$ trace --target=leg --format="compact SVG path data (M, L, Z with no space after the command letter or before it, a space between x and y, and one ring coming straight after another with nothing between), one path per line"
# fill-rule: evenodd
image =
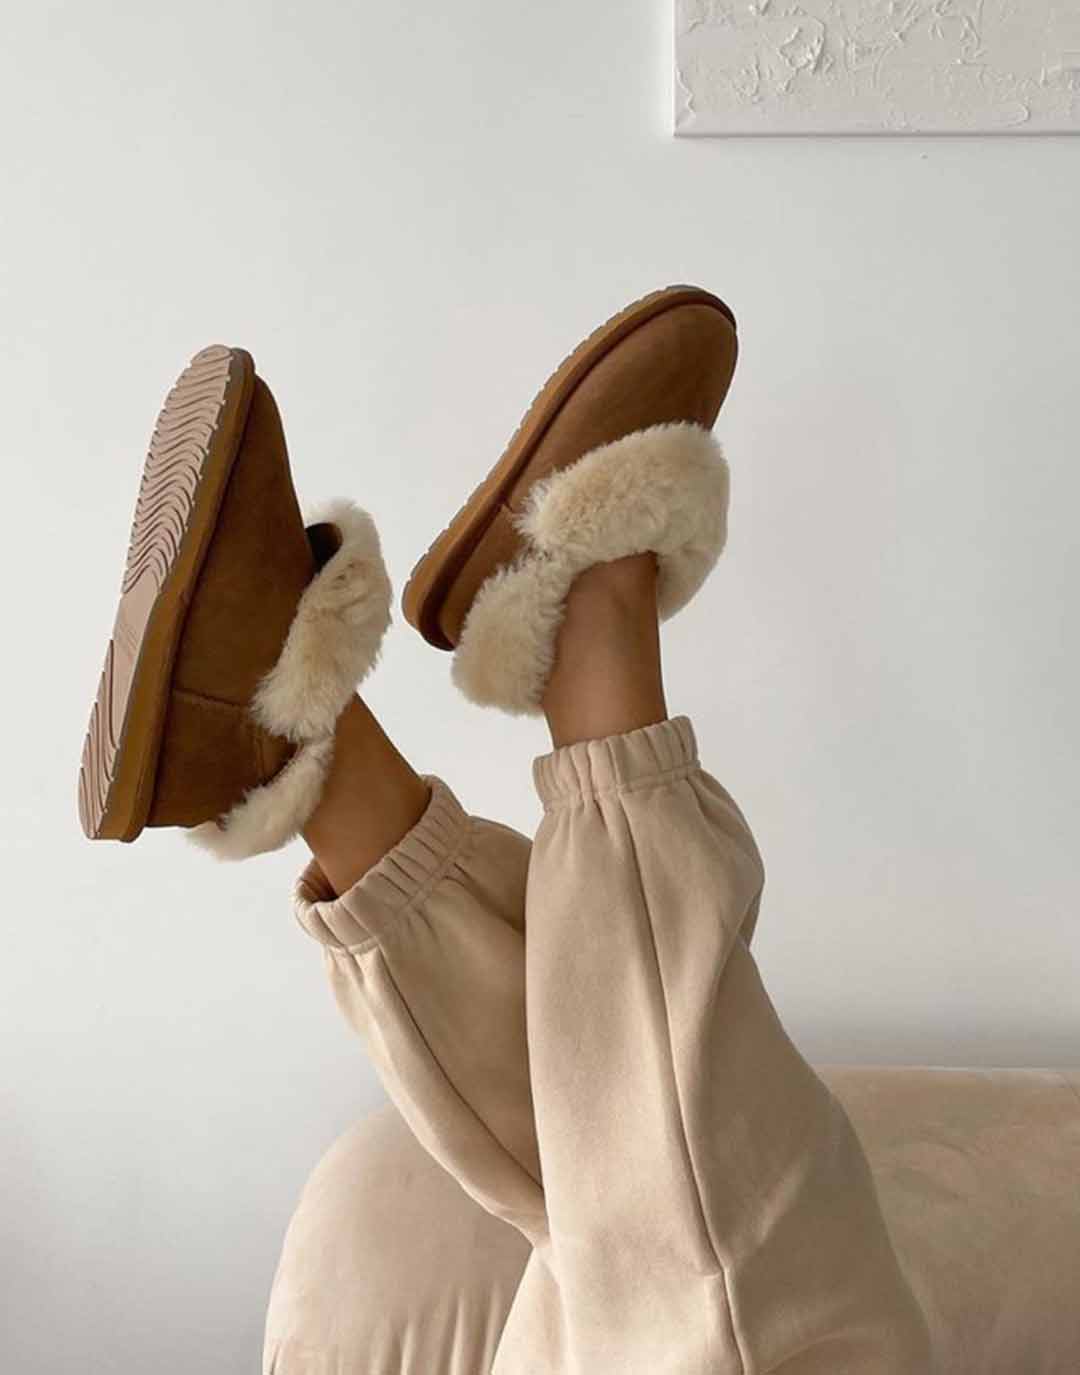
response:
M338 724L334 766L325 794L304 832L316 856L298 884L297 909L301 924L325 946L330 983L345 1017L361 1035L394 1102L423 1146L484 1207L534 1240L546 1230L525 1043L523 917L529 844L521 835L495 823L467 816L445 784L418 776L394 748L366 708L356 701Z
M558 750L535 769L546 813L531 854L527 904L527 1007L529 1056L550 1237L533 1255L494 1367L502 1375L551 1370L610 1372L784 1371L788 1375L927 1371L923 1322L895 1261L863 1154L845 1115L787 1038L772 1008L747 945L759 905L764 873L750 832L734 801L699 767L689 722L665 720L656 639L652 560L646 556L592 569L572 590L544 703Z
M479 1207L427 1153L391 1105L368 1116L338 1140L311 1174L288 1228L269 1301L263 1357L263 1375L486 1375L530 1249L523 1237Z
M422 817L430 798L430 788L398 751L360 697L354 696L337 723L334 760L319 803L304 827L303 835L332 889L339 894L344 893L397 844Z

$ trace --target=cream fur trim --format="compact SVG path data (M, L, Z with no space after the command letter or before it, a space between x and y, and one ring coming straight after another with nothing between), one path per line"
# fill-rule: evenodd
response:
M557 633L563 619L565 600L574 579L590 565L650 551L659 556L658 603L661 618L668 619L691 600L715 564L726 542L729 472L718 442L706 429L690 423L675 423L639 431L592 451L533 487L517 524L527 544L515 562L495 572L481 587L468 614L454 659L453 678L465 695L479 704L498 706L515 714L536 714L553 664Z
M332 523L341 531L342 544L305 589L276 664L259 684L250 709L259 726L300 746L289 762L271 781L252 790L223 817L190 830L189 835L198 844L223 859L238 859L281 848L299 832L316 807L332 763L335 724L357 687L375 665L390 618L391 586L383 561L378 534L370 516L350 502L336 501L313 513L307 524Z
M279 849L293 839L314 811L323 790L333 757L334 740L331 736L302 745L279 773L267 783L252 790L222 818L193 828L187 833L193 842L223 860L238 860Z
M301 744L331 731L358 683L375 663L390 620L391 585L382 559L379 536L370 515L349 502L338 501L323 508L308 521L309 525L327 522L339 527L343 544L304 591L278 661L259 686L252 707L256 720L269 732Z

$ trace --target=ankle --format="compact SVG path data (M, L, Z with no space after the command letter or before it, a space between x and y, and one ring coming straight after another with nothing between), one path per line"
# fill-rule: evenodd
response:
M339 894L344 893L401 840L423 815L431 789L400 754L362 700L355 696L337 723L334 759L323 795L303 831L304 838L331 886Z
M557 642L555 661L542 702L555 746L627 732L665 719L667 714L662 681L656 601L657 564L654 555L644 554L592 567L578 577L571 588Z

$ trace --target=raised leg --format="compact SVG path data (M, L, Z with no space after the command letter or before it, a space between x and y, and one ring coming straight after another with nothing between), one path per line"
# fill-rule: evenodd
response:
M523 915L529 841L507 827L467 815L444 782L415 774L359 701L339 721L333 769L324 797L304 832L315 857L297 885L296 906L301 925L325 947L330 984L347 1021L360 1033L389 1093L422 1145L490 1212L515 1226L534 1242L546 1233L525 1040Z
M571 593L545 706L557 750L535 766L545 814L530 857L526 919L527 1021L532 1085L550 1235L533 1254L495 1362L497 1375L560 1371L632 1374L783 1371L787 1375L924 1374L930 1365L923 1320L897 1266L863 1153L845 1114L792 1045L769 1000L748 947L762 892L763 868L748 825L730 795L700 767L689 721L664 719L651 559L637 558L591 569Z
M495 1375L554 1372L783 1372L787 1375L915 1375L931 1368L923 1320L897 1266L862 1150L843 1111L788 1040L764 989L749 946L761 899L764 872L749 826L729 794L701 769L689 721L667 719L656 624L654 559L646 554L589 569L572 587L544 700L555 750L536 764L535 779L546 812L534 846L506 828L468 817L443 784L414 774L362 709L346 713L332 785L306 833L318 857L298 885L298 910L303 926L325 945L332 986L347 1018L363 1036L389 1091L422 1145L490 1212L517 1227L534 1246L495 1358Z

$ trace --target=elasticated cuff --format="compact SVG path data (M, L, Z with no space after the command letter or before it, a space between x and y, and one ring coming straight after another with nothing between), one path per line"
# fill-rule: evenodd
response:
M316 940L330 947L350 949L378 937L387 920L395 919L418 902L442 878L456 858L470 831L470 819L450 790L439 778L427 777L432 794L423 815L403 839L343 895L337 899L316 860L311 862L300 876L294 891L294 907L299 924Z
M534 761L533 772L535 786L546 812L611 792L634 790L688 774L699 767L696 739L691 723L687 717L679 717L622 734L566 746Z

